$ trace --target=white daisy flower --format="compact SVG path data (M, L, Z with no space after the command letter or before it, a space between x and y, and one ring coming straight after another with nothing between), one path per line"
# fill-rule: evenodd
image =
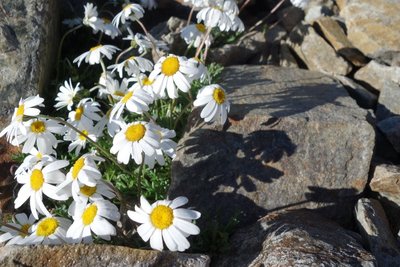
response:
M185 58L177 56L171 54L167 57L164 56L160 58L154 68L149 77L150 80L154 80L154 87L155 93L161 96L165 96L165 89L170 99L174 99L178 97L178 89L184 92L188 92L190 88L190 80L189 75L194 75L197 71Z
M102 30L103 26L103 21L99 18L98 17L97 7L95 6L91 3L86 3L88 4L84 5L84 18L82 22L83 24L92 28L94 33L98 33L97 32Z
M59 200L68 200L68 195L63 192L56 194L56 187L50 184L59 184L65 180L65 175L59 170L69 165L69 162L65 160L57 160L50 162L37 164L32 170L22 173L17 176L17 182L23 185L18 193L18 195L14 202L16 210L30 198L30 208L33 215L38 220L38 212L47 216L51 216L49 212L42 202L42 195L44 194L52 199Z
M95 127L96 130L95 131L99 136L103 136L102 135L104 128L107 128L107 133L108 133L110 137L114 137L116 133L120 130L122 121L123 121L122 118L116 119L110 119L110 114L112 109L111 109L107 111L106 115L103 116L101 121L98 122Z
M230 16L232 24L230 30L239 32L243 32L245 29L244 25L241 19L235 14L231 14Z
M94 127L90 127L86 129L81 129L81 131L84 135L81 134L74 131L72 131L68 133L64 136L64 140L68 141L72 141L71 142L68 147L68 152L71 152L70 153L74 150L75 150L75 154L76 156L80 154L81 150L81 149L85 149L87 142L87 137L94 141L98 141L97 140L98 135L95 128Z
M74 59L73 63L77 62L78 68L84 59L86 61L85 62L91 64L89 65L99 64L103 54L105 56L110 60L112 59L112 54L119 50L121 50L120 49L112 45L97 45L97 46L90 48L90 50L86 52L85 52L76 58Z
M69 172L67 174L65 179L58 185L56 190L58 191L62 190L68 186L69 190L71 190L72 195L74 199L79 199L78 194L80 190L80 186L81 184L93 187L97 185L98 181L101 179L102 175L97 166L95 161L104 161L104 159L89 153L86 153L75 161Z
M73 103L73 100L76 95L81 89L79 85L81 83L77 83L75 87L72 84L71 79L70 77L69 81L64 81L64 85L60 86L60 91L57 95L55 101L59 102L54 105L54 107L58 110L66 106L69 111L70 111L72 107Z
M141 207L135 206L135 211L128 211L127 214L129 218L136 222L141 224L137 229L138 233L146 243L150 238L150 246L154 249L159 250L163 250L163 240L169 250L174 251L183 251L189 248L190 244L186 237L190 235L199 235L200 229L191 221L198 219L202 215L198 212L190 209L178 208L180 207L188 202L187 197L178 197L171 201L167 200L158 201L151 205L149 203L142 195L140 199Z
M181 36L185 41L188 45L191 45L196 48L199 47L202 42L202 41L206 36L206 30L207 32L205 25L201 23L197 23L199 24L192 24L187 26L182 29L180 34ZM212 39L211 35L208 35L206 41L205 39L205 43L208 47L209 46L211 45Z
M57 147L58 141L54 135L55 134L63 134L65 130L64 126L55 121L44 119L33 119L23 123L26 127L26 135L18 137L20 144L24 143L22 151L24 153L29 153L36 143L36 145L39 151L43 154L50 154L54 152L53 149Z
M308 5L309 1L310 0L290 0L290 2L291 2L293 6L303 9Z
M125 94L128 88L128 83L126 79L122 80L121 85L118 80L117 80L110 77L105 81L105 86L100 87L99 92L99 94L104 95L111 96L114 100L119 101Z
M55 153L54 149L50 155L40 153L34 146L29 153L29 155L25 157L23 161L20 165L15 172L16 176L24 172L28 171L38 163L41 162L45 162L43 163L50 162L56 160L51 154L55 154Z
M156 0L140 0L141 5L145 8L150 10L155 9L157 8L157 4Z
M112 74L115 70L117 70L120 78L124 78L123 71L124 69L129 76L135 76L139 74L141 72L150 72L153 68L153 63L149 60L145 58L138 56L132 56L122 62L117 64L111 65L107 68L112 70Z
M102 18L103 23L102 30L104 33L105 34L109 36L113 39L121 34L121 31L111 23L111 21L105 18Z
M135 21L141 19L143 16L145 12L143 8L143 7L138 4L136 4L130 3L125 6L122 11L117 14L114 18L112 22L118 29L120 23L125 24L126 21L129 20Z
M129 35L126 37L122 39L131 41L131 46L134 48L138 48L138 53L142 54L153 48L152 43L159 49L162 50L168 50L168 46L164 41L156 40L154 37L150 36L151 40L145 35L139 33L133 34L133 32L128 27Z
M97 200L86 205L83 205L77 202L73 202L73 207L69 209L75 213L72 214L74 221L68 230L66 236L74 240L74 242L79 243L83 240L84 243L88 243L92 242L91 232L92 232L101 238L109 241L111 236L116 235L116 229L107 219L115 222L119 220L120 216L117 206L106 200Z
M201 8L209 6L208 5L208 0L183 0L184 3L188 3L193 6L197 8Z
M232 25L232 21L230 17L230 14L226 13L223 8L223 5L219 3L215 5L210 7L206 7L200 10L197 15L197 20L199 24L202 20L207 28L211 28L218 27L222 31L228 31L231 29Z
M197 69L197 72L194 74L190 76L191 80L195 80L200 79L200 81L205 82L203 81L209 80L211 79L207 67L197 58L191 58L187 61L193 65L193 67Z
M134 113L141 114L149 110L148 105L152 103L153 99L150 94L145 91L139 87L133 86L128 90L118 103L115 104L110 114L110 119L119 119L125 107L129 111ZM127 84L127 80L124 79L121 84L125 82Z
M221 86L217 84L213 84L204 87L198 92L197 97L193 104L195 107L200 106L205 106L202 111L200 115L206 122L211 122L216 121L221 124L224 124L227 118L227 114L230 109L230 104L227 99L225 90Z
M22 124L24 115L27 116L36 116L40 114L40 109L36 108L37 106L41 107L45 106L41 103L45 100L37 95L36 96L32 96L25 99L20 99L18 107L14 109L14 111L10 125L9 125L0 132L0 137L7 135L7 141L13 145L17 145L22 142L18 141L18 136L24 136L27 134L26 127Z
M150 157L146 155L145 158L145 164L149 166L149 168L153 168L156 161L159 165L163 166L165 164L164 153L166 154L173 159L176 155L176 151L177 143L172 140L176 135L175 131L174 130L170 130L166 128L163 128L157 125L153 125L156 130L156 131L160 136L160 148L156 149L156 153L151 157Z
M113 140L113 145L109 151L113 154L117 154L118 161L123 163L128 164L130 158L133 158L136 164L141 164L143 160L143 153L150 157L154 155L156 149L158 149L160 145L160 136L156 132L153 125L145 122L133 122L135 123L123 124L120 131L115 136Z
M66 230L71 226L71 221L68 219L60 217L55 217L49 216L42 219L36 224L32 226L32 234L27 238L27 244L35 244L52 245L56 245L66 243L72 243L66 236Z
M73 200L80 202L86 205L88 201L95 202L95 201L104 199L104 197L111 199L115 197L115 194L111 188L104 183L107 183L102 180L98 180L96 186L94 186L80 185L80 189L78 193L78 198ZM73 214L73 211L71 211L70 214Z
M101 116L97 114L101 112L99 108L100 104L96 102L89 98L84 98L86 99L83 99L78 103L77 108L73 111L69 112L68 117L68 122L72 124L73 126L78 128L80 130L84 130L93 126L93 122L101 120ZM70 133L75 130L69 129L67 134L71 134Z
M139 79L135 79L139 81L132 86L137 87L141 87L141 89L148 93L152 98L154 100L156 100L160 98L161 97L155 94L153 84L154 86L154 80L151 80L147 75L143 74L142 73L139 77Z
M31 233L30 229L33 224L34 224L35 220L35 219L32 214L29 216L29 220L25 213L18 213L13 218L13 222L8 224L13 227L17 229L19 229L19 231L16 230L12 228L10 228L6 226L1 226L0 228L0 232L1 232L5 233L0 235L0 243L4 243L4 242L8 241L6 245L22 245L26 242L25 238Z

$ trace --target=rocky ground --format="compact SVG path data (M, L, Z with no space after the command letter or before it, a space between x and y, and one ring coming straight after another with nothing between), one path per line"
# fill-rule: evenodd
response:
M184 137L179 141L178 156L173 160L170 197L185 195L190 197L190 204L203 214L200 225L204 230L214 221L227 225L234 219L238 222L229 240L229 249L211 258L206 255L143 251L111 246L71 247L0 248L0 265L38 266L51 263L54 258L37 259L29 254L59 255L67 266L78 265L119 266L143 264L149 266L400 266L399 230L400 198L400 103L400 6L397 0L311 0L305 10L286 5L279 10L268 30L256 29L234 43L211 49L209 59L226 65L221 81L231 100L231 110L228 121L223 127L201 122L196 115L197 110L190 116ZM1 128L3 128L18 99L43 90L51 73L48 62L54 59L54 47L48 47L58 35L50 21L57 19L58 7L51 1L18 0L5 2L0 10L0 60ZM178 31L182 24L179 18L171 18L153 29L152 33L168 41L174 53L183 47ZM12 196L10 192L10 178L4 170L0 179L0 208L5 209ZM10 168L10 159L3 160L2 169ZM1 142L0 150L3 155L10 150ZM81 255L100 255L82 261ZM68 251L68 260L63 255L63 251Z

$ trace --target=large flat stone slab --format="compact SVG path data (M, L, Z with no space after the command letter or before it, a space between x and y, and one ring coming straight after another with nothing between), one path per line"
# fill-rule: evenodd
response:
M51 266L85 266L108 267L143 266L165 267L174 266L179 266L204 267L209 266L210 260L209 256L198 254L191 254L167 252L161 252L150 250L142 250L110 245L94 245L96 244L84 245L70 245L48 246L41 245L35 246L10 246L0 247L0 266L30 266L34 267Z
M187 130L178 145L177 156L172 163L172 182L170 190L170 197L181 195L188 196L192 205L206 216L219 217L222 222L226 222L236 215L242 225L253 222L268 212L289 207L306 207L316 209L328 216L344 223L351 221L353 208L358 194L362 192L367 182L368 173L374 145L375 130L366 120L368 113L359 107L342 86L333 79L320 73L296 69L261 66L235 66L226 68L222 80L232 103L228 122L222 127L214 124L208 125L199 120L198 109L190 116Z

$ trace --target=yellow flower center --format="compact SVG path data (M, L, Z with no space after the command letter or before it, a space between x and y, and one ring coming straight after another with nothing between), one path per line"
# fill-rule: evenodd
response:
M92 196L95 192L96 192L97 188L96 186L92 187L85 185L80 188L80 192L84 195L88 197Z
M125 11L131 8L132 4L129 4L127 5L122 9Z
M94 47L90 48L91 53L92 52L102 47L104 45L99 44L101 45L98 45Z
M102 18L102 19L105 25L106 24L110 24L111 22L111 20L107 18Z
M116 96L124 97L126 95L122 92L117 90L116 91L115 90L113 94Z
M37 191L41 189L44 182L44 177L42 171L38 169L34 169L31 174L30 179L31 188L35 191Z
M39 223L36 231L36 235L39 236L49 236L55 233L56 229L58 228L59 224L57 220L53 218L47 218L45 219L44 219Z
M82 133L85 135L80 134L79 137L80 140L85 141L86 140L86 136L88 136L88 131L87 130L83 130Z
M90 225L93 221L95 217L97 214L98 209L96 205L94 203L87 208L85 210L82 215L82 221L85 226Z
M132 97L133 93L133 91L129 91L129 92L125 94L126 95L122 98L121 102L125 104L126 104L128 100Z
M213 93L213 97L217 104L221 104L225 102L225 94L224 90L218 87L218 88L215 89Z
M81 120L81 118L84 112L84 110L83 106L79 106L75 111L75 120L77 121Z
M179 61L177 57L172 56L167 58L166 58L162 64L161 69L162 69L162 73L167 76L171 76L173 75L178 71L180 66Z
M42 153L38 152L36 155L36 158L39 160L41 160L43 157Z
M77 179L79 173L82 168L83 168L85 159L84 157L80 157L74 164L72 168L72 177L73 179Z
M31 226L31 224L25 224L21 226L19 234L22 237L26 237L29 233L28 231Z
M30 128L32 132L38 134L43 133L46 129L45 123L41 121L35 121L31 123Z
M146 77L142 80L143 85L147 86L152 85L154 81L149 79L150 78Z
M24 114L25 109L24 108L24 104L20 104L22 105L19 105L16 112L16 116L18 119L18 121L22 121L22 118Z
M150 219L154 227L162 230L168 228L171 224L172 226L174 216L173 215L173 210L169 207L164 205L160 205L153 209L153 210L150 215Z
M206 32L206 28L204 24L198 23L199 24L195 24L195 26L200 32L205 33Z
M125 133L126 138L127 140L132 142L141 140L145 134L146 130L145 126L139 123L139 124L132 125L128 127Z

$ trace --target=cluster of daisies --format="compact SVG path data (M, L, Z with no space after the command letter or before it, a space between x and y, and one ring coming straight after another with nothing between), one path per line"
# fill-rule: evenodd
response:
M57 118L41 114L44 100L39 95L21 99L13 114L11 123L0 132L13 145L22 147L22 152L28 154L14 174L20 188L14 203L16 209L29 205L30 215L20 213L15 215L12 222L3 225L0 229L0 241L9 244L50 244L92 242L94 236L106 240L117 234L115 225L123 216L113 201L117 194L115 187L104 179L99 168L105 158L114 157L118 164L130 164L145 165L152 169L156 164L165 165L165 157L175 158L176 152L175 131L161 126L149 112L156 101L176 101L179 95L189 93L194 80L200 80L205 86L199 90L192 105L203 108L200 115L206 122L225 123L230 107L225 90L219 84L210 84L210 77L203 62L196 57L190 58L167 53L167 47L165 43L154 38L144 29L145 35L133 32L129 26L135 22L144 27L140 20L144 15L145 11L141 4L129 3L111 20L101 17L95 5L89 3L84 6L84 17L74 21L91 28L94 34L100 32L113 39L126 31L129 48L122 51L116 46L98 43L72 61L79 66L84 63L101 66L101 72L96 85L87 92L80 84L68 79L60 86L54 107L68 112L67 119ZM181 207L189 201L186 197L179 197L173 200L160 200L151 204L142 196L134 211L126 212L129 218L139 224L137 231L144 241L149 241L152 248L162 250L165 244L170 251L183 251L190 247L187 236L200 234L200 230L193 222L201 216L199 212ZM243 27L235 0L207 0L201 1L192 1L194 6L201 9L197 14L198 24L190 25L182 30L182 36L189 45L202 49L202 44L209 46L211 41L210 29L217 27L223 31L242 31ZM45 205L50 201L69 201L68 218L54 216L54 210ZM64 141L68 144L68 152L75 155L75 161L57 159L57 150ZM145 56L152 50L156 53L164 53L155 64ZM102 138L112 140L112 147L102 148L95 142ZM142 0L143 7L151 9L157 7L154 0Z

